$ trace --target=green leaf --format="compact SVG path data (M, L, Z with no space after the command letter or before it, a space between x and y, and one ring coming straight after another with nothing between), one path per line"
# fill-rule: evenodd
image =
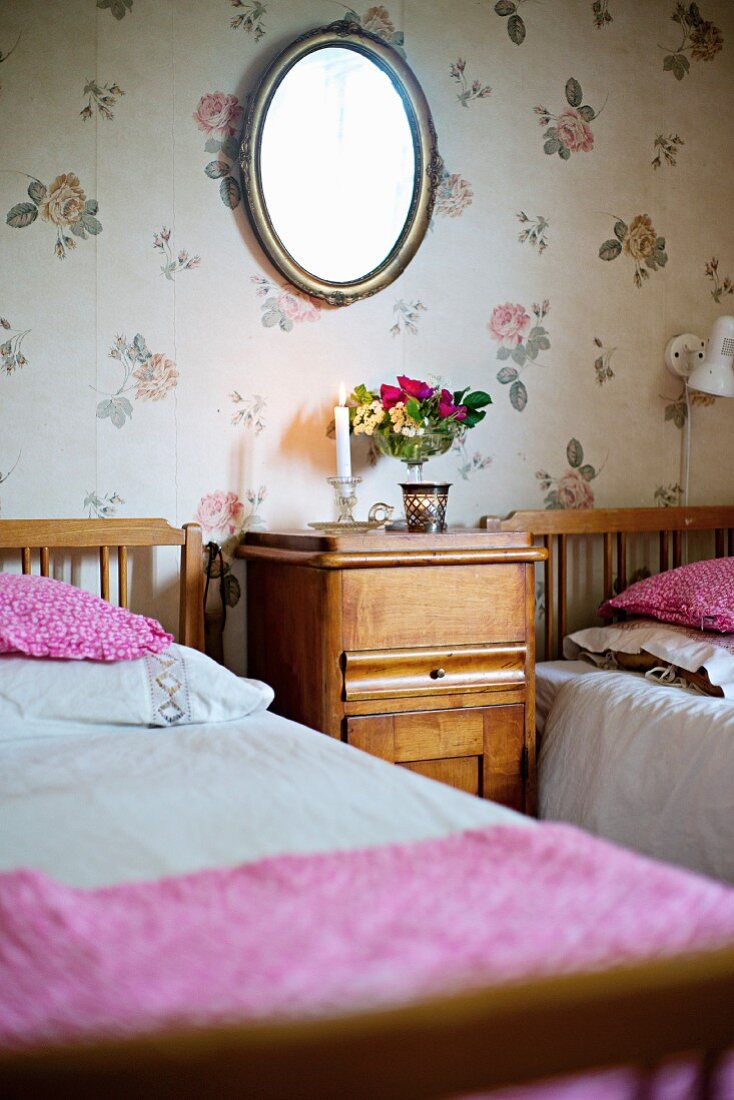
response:
M455 401L454 404L464 404L468 409L475 410L492 403L492 399L490 395L484 391L478 390L467 394L461 401Z
M622 220L618 220L615 222L614 229L615 235L620 242L623 241L628 232L628 226Z
M570 151L565 145L561 145L561 147L558 151L558 155L562 160L566 160L570 159Z
M576 438L572 438L569 442L566 449L566 455L570 466L575 469L581 466L583 459L583 448L581 444Z
M264 313L261 319L262 323L265 327L272 327L279 323L282 316L279 311L272 310Z
M620 255L622 248L621 243L615 239L610 239L603 243L599 250L599 257L603 260L610 261Z
M668 259L666 251L660 251L656 250L653 254L655 258L658 265L662 267L666 266Z
M514 14L509 17L507 27L508 35L515 45L521 45L526 37L526 28L523 20L519 15Z
M518 377L518 372L515 367L505 366L497 373L497 380L502 384L508 384L515 381Z
M538 348L535 340L528 340L526 345L527 349L527 353L529 360L533 361L537 360Z
M420 405L416 398L410 397L405 405L406 411L410 417L417 421L422 420Z
M110 417L112 410L112 401L108 399L98 403L96 411L96 415L99 419ZM666 419L670 419L667 415L667 409L666 412Z
M575 78L572 77L567 80L565 87L565 93L569 105L575 108L581 106L583 98L581 86Z
M82 216L81 220L86 230L92 235L97 235L101 232L103 227L97 218L85 213Z
M151 354L142 335L139 333L134 337L133 344L137 354L137 358L144 363L147 359L151 358Z
M549 139L545 142L543 147L544 151L547 155L552 155L560 151L562 147L562 142L556 137L554 137Z
M95 215L97 214L99 208L97 200L92 199L86 200L84 212L88 214Z
M241 194L238 182L232 176L228 176L221 180L219 191L223 203L230 209L235 209L240 202Z
M13 206L6 217L6 221L9 226L16 228L22 228L32 223L36 218L38 214L38 207L33 203L23 202Z
M221 149L225 157L232 161L236 161L238 159L239 151L239 144L237 140L234 136L228 136L222 143Z
M47 189L45 185L38 180L34 179L29 185L28 190L28 194L33 201L38 205L44 199L47 193Z
M547 331L543 326L537 325L530 330L528 335L528 339L536 339L542 335L546 335Z
M583 105L578 108L578 112L581 117L587 122L591 122L596 116L595 111L588 105Z
M222 142L216 139L210 137L206 142L204 146L204 151L212 154L216 154L222 150Z
M538 338L535 342L537 347L539 351L549 350L551 346L550 340L547 336L543 336Z
M210 162L205 166L204 170L207 176L212 179L219 179L229 174L229 165L219 160L215 160Z
M132 417L133 407L130 401L123 396L118 396L113 399L113 404L115 404L123 410L128 416Z
M521 412L526 408L528 397L527 390L524 384L519 380L514 382L510 390L510 401L512 405L517 411Z
M505 17L512 15L516 10L516 3L511 0L498 0L494 7L495 12L500 16Z
M82 239L86 239L87 235L86 230L82 221L80 221L71 226L71 232L76 236Z
M521 366L525 364L527 357L527 351L524 345L521 344L512 350L511 357L514 362Z
M483 420L487 414L483 411L469 409L463 423L466 428L472 428L482 420Z
M664 71L669 71L673 70L675 63L676 59L674 55L668 55L664 58L663 65Z
M282 331L289 332L293 329L294 325L293 320L281 314L279 325Z
M588 482L594 479L597 475L595 469L592 465L586 464L579 467L579 472L584 479Z
M496 357L500 360L505 360L509 358L511 354L511 350L505 346L501 346L497 351Z

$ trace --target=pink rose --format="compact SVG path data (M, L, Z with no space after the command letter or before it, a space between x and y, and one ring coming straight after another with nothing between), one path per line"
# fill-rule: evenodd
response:
M235 95L216 92L203 95L193 116L199 128L208 135L216 132L226 136L232 136L237 132L243 112L242 108L239 104Z
M582 151L590 151L594 144L594 135L586 122L574 108L569 108L556 118L556 131L559 139L571 152Z
M594 494L590 484L577 469L569 469L564 476L557 481L557 488L558 498L562 508L572 510L594 507Z
M460 216L471 203L473 198L473 192L468 182L459 175L446 173L440 180L436 193L435 210L436 214L452 217Z
M404 404L404 394L401 388L392 386L387 384L382 384L380 388L380 395L382 403L384 409L388 410L403 402Z
M404 392L409 397L414 397L419 401L423 401L432 396L434 389L425 382L420 380L411 379L407 376L398 376L397 380Z
M439 416L444 419L452 416L457 421L462 421L466 419L467 409L465 405L455 405L453 402L453 396L449 390L442 388L439 403Z
M493 338L506 347L515 347L521 343L531 324L531 318L520 303L506 303L495 307L487 327Z
M277 309L285 316L298 323L305 321L314 322L318 320L320 315L320 307L305 295L294 289L281 291L277 300Z
M212 534L216 534L232 536L241 530L245 519L245 508L235 492L216 491L202 497L197 508L194 518L201 526L204 538L209 539Z

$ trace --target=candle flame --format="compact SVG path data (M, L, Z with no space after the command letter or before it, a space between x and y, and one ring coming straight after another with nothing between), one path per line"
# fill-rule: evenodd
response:
M346 403L346 388L344 383L342 382L339 389L339 402L340 406L344 406Z

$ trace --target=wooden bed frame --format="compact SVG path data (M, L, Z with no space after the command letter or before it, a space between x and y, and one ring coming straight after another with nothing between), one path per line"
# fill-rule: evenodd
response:
M488 530L519 531L530 532L547 548L548 556L544 566L544 599L538 601L538 618L545 616L537 658L551 660L562 655L562 643L569 626L569 598L572 588L583 591L582 606L585 620L574 627L595 625L594 614L600 603L635 579L634 571L643 568L652 573L681 565L685 559L734 555L734 506L699 506L693 507L562 510L529 510L512 512L507 517L485 516L480 523ZM574 571L570 568L574 549L578 553ZM588 553L579 559L578 550L584 547Z
M117 551L117 589L119 606L129 608L128 567L128 549L136 547L181 546L178 641L182 644L204 651L202 537L200 525L191 523L177 529L161 518L129 519L112 519L0 520L0 555L10 550L19 552L22 572L28 575L32 570L33 551L38 551L40 575L49 576L52 551L97 550L99 558L100 596L110 601L110 548Z
M566 975L431 999L393 1009L322 1019L179 1030L132 1039L92 1042L0 1052L0 1095L5 1100L129 1100L130 1096L155 1098L246 1097L256 1100L429 1100L606 1066L631 1064L650 1069L666 1056L693 1051L701 1068L698 1097L710 1097L712 1074L722 1053L734 1047L734 945L725 949L620 967L606 972ZM177 531L162 520L0 521L0 551L19 550L23 571L30 572L32 552L39 549L41 572L47 575L53 549L94 548L99 552L101 592L109 597L109 549L117 548L119 602L127 603L127 546L181 545L181 642L200 646L203 635L201 608L201 534L195 524ZM655 514L657 519L675 523L680 517L672 510ZM537 532L545 538L559 533L555 526ZM727 526L734 527L734 511L727 510Z

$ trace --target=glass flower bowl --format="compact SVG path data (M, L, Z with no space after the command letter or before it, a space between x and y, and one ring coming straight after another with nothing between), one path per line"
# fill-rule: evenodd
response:
M378 450L383 454L400 459L408 465L407 480L411 482L422 482L422 467L424 462L430 458L446 453L452 446L455 436L449 432L425 432L421 435L408 436L397 433L383 434L376 431L372 437Z

